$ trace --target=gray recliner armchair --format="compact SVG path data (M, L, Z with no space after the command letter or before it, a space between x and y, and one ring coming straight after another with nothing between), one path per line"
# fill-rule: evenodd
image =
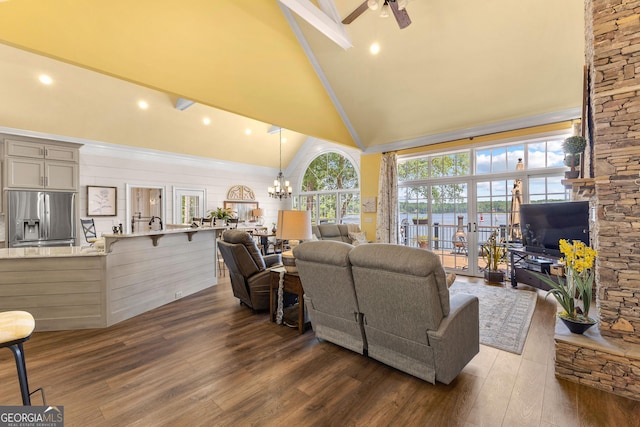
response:
M263 257L254 240L249 233L239 230L228 230L223 233L222 240L218 241L218 246L225 263L228 267L233 294L244 304L256 311L269 309L269 295L270 273L268 268L281 263L281 254L268 255Z

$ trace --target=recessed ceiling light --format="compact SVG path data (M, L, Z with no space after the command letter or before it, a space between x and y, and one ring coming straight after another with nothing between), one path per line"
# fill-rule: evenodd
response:
M245 133L246 135L250 135L252 132L252 130L248 128L246 130L245 128Z
M287 138L285 138L283 137L281 141L282 143L286 143L287 142Z
M208 117L204 117L206 118L203 118L203 122L205 125L209 125L211 121L210 120Z
M146 101L142 100L141 99L138 103L139 108L144 110L148 109L149 105Z
M369 49L371 54L376 55L379 53L380 49L380 45L376 42L377 43L372 43Z
M53 81L51 77L45 74L43 74L39 76L39 81L43 84L48 85L52 84Z

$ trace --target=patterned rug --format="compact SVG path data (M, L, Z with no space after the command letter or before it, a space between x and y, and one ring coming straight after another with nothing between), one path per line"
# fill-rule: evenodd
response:
M519 289L515 289L510 286L504 287L492 286L480 283L455 282L450 289L450 294L463 293L475 295L479 298L479 315L480 343L489 346L517 354L521 354L525 343L537 298L536 292Z

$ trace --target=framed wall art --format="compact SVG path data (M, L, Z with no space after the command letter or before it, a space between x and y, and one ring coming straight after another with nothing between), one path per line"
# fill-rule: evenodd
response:
M116 216L117 212L117 187L95 186L87 186L87 216Z

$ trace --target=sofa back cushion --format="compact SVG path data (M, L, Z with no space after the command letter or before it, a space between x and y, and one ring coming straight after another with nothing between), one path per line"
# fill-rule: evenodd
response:
M329 241L315 241L305 242L294 248L293 252L295 257L298 270L305 293L305 298L310 298L315 310L335 316L355 320L359 311L354 287L349 254L353 246L346 243L328 240Z
M426 330L436 330L444 317L450 313L449 294L444 270L437 255L421 249L389 244L369 244L355 247L349 254L356 290L361 311L364 315L365 325L389 332L405 338L421 342L426 340Z

